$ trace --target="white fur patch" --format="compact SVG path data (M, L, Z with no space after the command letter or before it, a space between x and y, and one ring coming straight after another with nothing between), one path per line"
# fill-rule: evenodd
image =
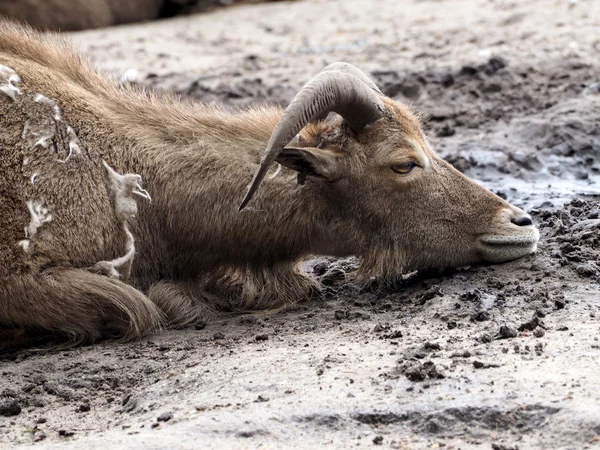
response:
M21 80L17 73L11 68L0 64L0 91L9 97L13 100L16 100L17 95L21 94L20 89L15 85L20 84Z
M53 110L54 116L53 116L55 121L60 121L61 119L61 111L59 107L54 100L52 100L48 98L43 95L39 93L35 95L34 100L36 103L40 103L44 104L48 106Z
M55 135L55 130L45 124L34 123L30 120L26 120L24 127L23 132L21 137L29 142L31 148L41 147L47 149L52 145L52 141Z
M134 237L130 231L127 222L137 214L137 203L134 196L136 195L148 200L151 200L149 193L141 187L142 177L137 174L126 174L122 175L117 172L105 162L102 163L106 169L110 180L111 190L114 196L115 206L115 216L123 223L123 230L126 236L125 249L125 253L123 256L110 261L100 261L90 268L91 271L98 272L117 279L128 279L135 254L135 245Z
M128 174L122 175L118 173L105 162L103 162L111 181L111 189L115 197L115 212L118 219L125 221L133 217L137 214L137 203L134 197L135 194L145 199L151 201L149 193L141 187L142 177L137 174Z
M134 238L126 223L124 223L124 231L126 235L125 251L126 251L124 255L111 261L101 261L95 264L90 270L104 274L112 278L121 279L121 278L128 279L130 271L134 258L135 254Z
M43 225L51 222L53 218L48 209L43 204L41 201L28 200L26 205L30 215L30 223L24 228L25 238L17 243L22 248L25 253L30 253L33 245L32 238L36 236L39 230ZM35 178L38 174L36 172L32 178L32 183L34 183ZM44 233L46 238L52 234Z
M25 239L20 241L19 240L18 244L23 250L25 253L29 253L30 249L31 242L29 239Z
M22 81L16 72L11 68L0 64L0 91L19 103L23 111L27 115L21 136L27 143L30 150L47 149L54 153L66 153L66 157L56 162L65 163L73 157L81 155L83 148L74 129L63 121L61 109L56 101L40 93L29 95L23 95L17 98L22 93L18 86ZM24 158L23 167L31 163L36 154L32 153ZM56 140L57 135L61 139L66 131L68 138L68 152L62 147L66 146L62 139ZM37 174L30 174L32 185L35 181ZM58 144L62 148L55 148Z
M27 207L30 214L30 221L29 225L25 227L25 236L28 240L33 237L37 234L39 228L43 225L52 221L52 214L49 213L48 209L43 206L42 202L30 200L27 203Z
M34 150L39 147L40 148L49 149L53 152L62 151L62 148L55 148L55 138L58 132L60 137L60 130L64 130L68 136L68 151L67 156L63 159L56 159L60 163L65 163L75 156L80 156L82 153L82 147L78 137L74 129L70 126L63 122L61 109L55 101L39 93L34 96L25 96L23 102L28 118L25 123L22 134L22 138L28 142L30 149ZM28 156L22 165L27 165L32 161Z
M72 127L68 126L66 129L70 139L69 142L69 153L64 160L57 160L61 163L66 163L73 155L78 156L82 154L81 149L78 137Z

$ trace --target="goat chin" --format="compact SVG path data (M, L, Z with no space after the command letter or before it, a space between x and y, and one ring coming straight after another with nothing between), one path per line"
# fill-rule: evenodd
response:
M511 261L528 255L533 253L537 250L537 246L539 239L539 233L537 229L531 228L528 232L518 235L510 235L506 236L500 235L489 235L482 237L479 241L481 248L481 253L484 261L492 263L499 263Z
M166 327L180 327L221 314L255 311L273 311L311 296L320 287L300 270L300 262L308 255L359 256L363 261L356 277L366 279L375 274L387 279L420 267L442 267L486 261L499 263L535 252L539 235L528 215L456 171L431 150L417 116L406 107L382 95L373 82L356 68L341 62L328 67L309 82L285 111L272 106L231 113L212 106L182 102L169 94L144 92L97 75L78 55L59 40L0 19L0 169L0 193L0 326L16 331L6 345L22 345L34 331L70 339L73 343L92 342L103 337L134 339ZM331 111L338 111L343 116L321 121Z

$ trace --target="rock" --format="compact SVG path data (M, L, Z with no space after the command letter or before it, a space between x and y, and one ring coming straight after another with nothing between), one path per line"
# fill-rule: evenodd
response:
M545 328L543 327L545 327L544 323L540 320L536 312L536 316L535 316L529 321L523 323L518 327L518 331L532 331L539 327Z
M164 412L157 417L157 422L166 422L170 421L173 417L173 416L172 412Z
M538 338L543 337L545 335L545 331L541 328L538 328L533 331L533 335Z
M0 401L0 416L8 417L15 416L19 415L22 410L21 406L16 400L12 399Z
M504 325L500 327L500 329L497 338L502 339L507 339L514 338L518 336L518 331L514 328L512 326Z
M347 318L349 314L348 315L348 311L341 310L337 310L334 312L334 316L336 320L343 320Z
M83 413L84 412L89 412L91 409L91 407L89 403L87 402L80 404L76 411L77 412Z
M69 430L61 429L59 430L58 431L58 435L61 437L70 437L74 436L75 432Z
M487 362L484 362L476 360L477 361L473 361L473 367L476 369L480 369L495 368L500 367L500 364Z
M445 378L444 373L431 361L427 361L423 363L415 362L417 363L410 363L400 368L400 369L410 381L417 382L423 381L427 378L434 379L440 379Z

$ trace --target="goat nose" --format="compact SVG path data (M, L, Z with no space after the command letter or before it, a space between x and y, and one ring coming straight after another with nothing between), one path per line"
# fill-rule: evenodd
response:
M515 225L520 226L529 226L534 225L530 216L526 214L524 214L511 218L511 222Z

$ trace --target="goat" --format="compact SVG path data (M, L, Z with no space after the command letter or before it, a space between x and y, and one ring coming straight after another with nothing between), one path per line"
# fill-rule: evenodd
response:
M417 269L510 261L534 252L540 235L527 214L461 174L432 151L418 119L408 108L384 96L366 75L347 63L331 64L307 83L287 108L269 107L232 112L203 104L183 102L168 93L148 92L101 77L62 41L7 22L0 22L0 258L0 327L14 331L14 339L5 339L5 347L41 332L78 342L93 342L102 337L136 338L164 327L180 327L220 311L272 310L305 298L318 286L300 270L300 261L309 255L356 256L362 260L357 278L392 278ZM244 187L254 175L244 196Z
M125 1L119 0L3 0L0 4L0 16L5 16L13 20L22 21L36 28L43 30L60 30L65 31L104 27L126 23L154 19L158 18L166 0L129 0Z

